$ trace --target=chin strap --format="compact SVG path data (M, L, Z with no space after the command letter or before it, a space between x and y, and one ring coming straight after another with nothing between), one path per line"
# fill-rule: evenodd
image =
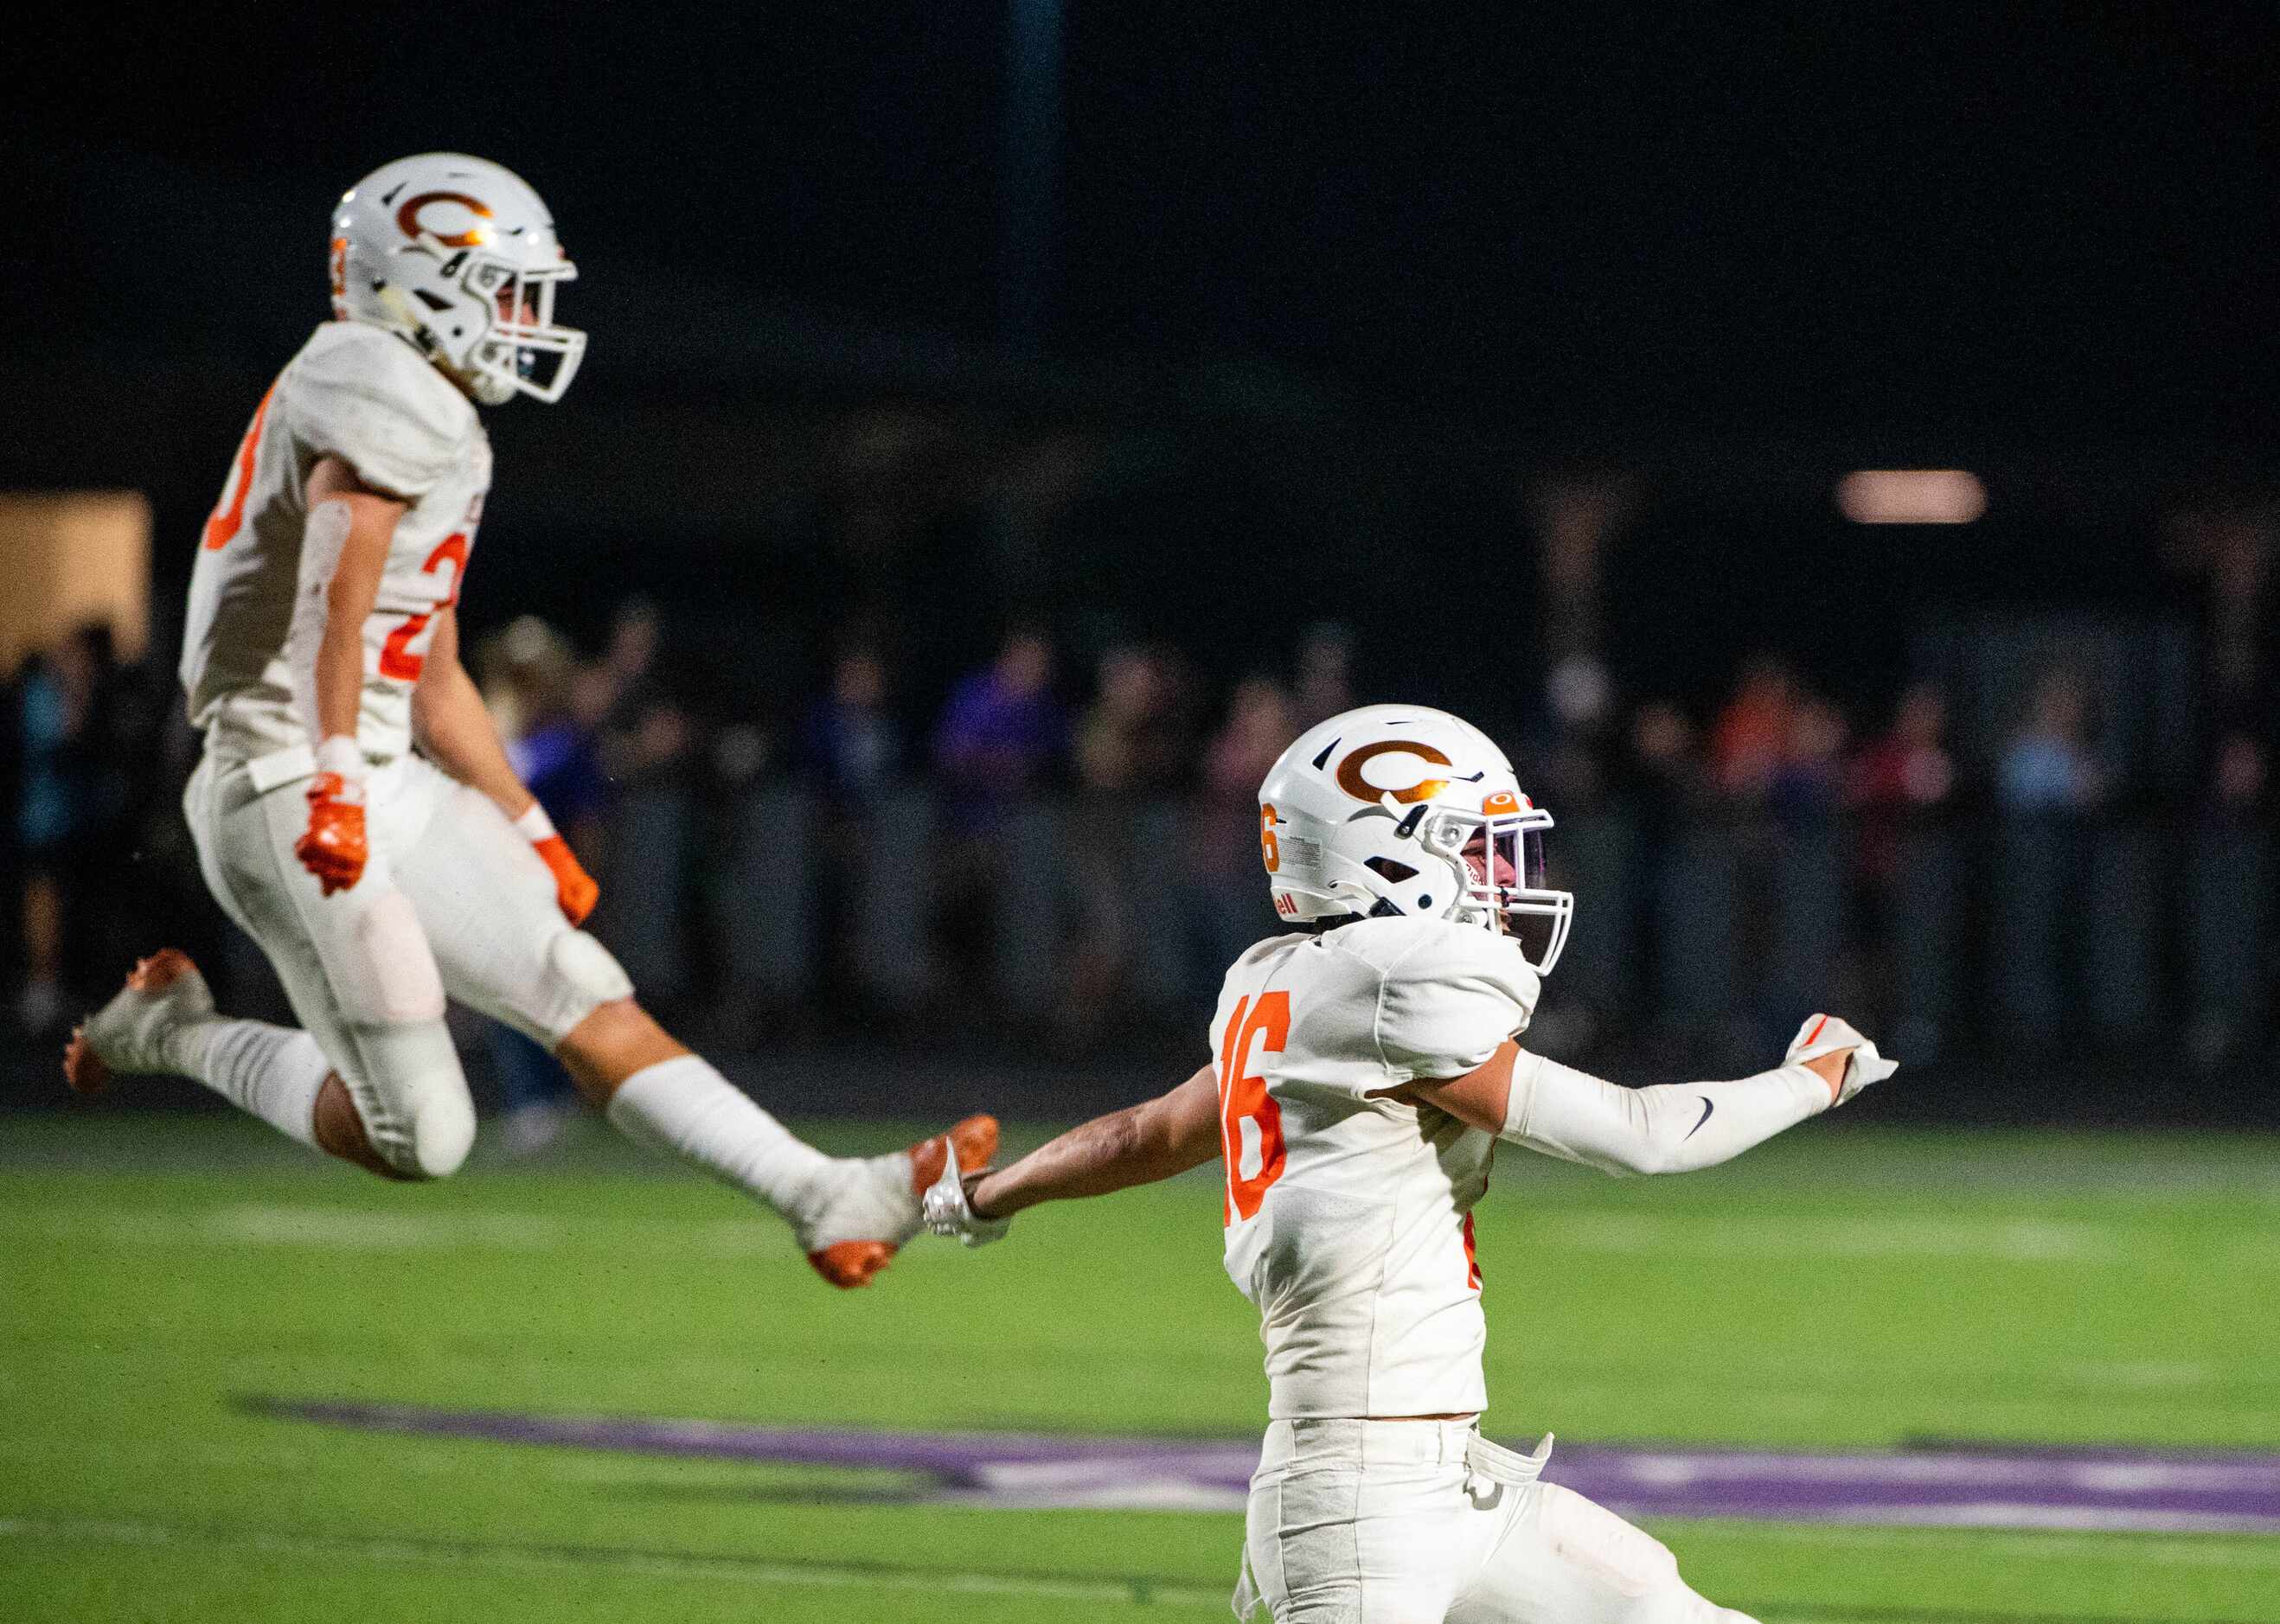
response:
M431 327L419 313L407 296L393 284L383 283L377 290L378 299L401 324L406 335L429 361L441 365L447 359Z

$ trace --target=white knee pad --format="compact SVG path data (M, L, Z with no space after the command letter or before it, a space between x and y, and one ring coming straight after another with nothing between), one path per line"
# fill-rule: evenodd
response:
M451 1176L464 1164L472 1148L477 1127L470 1097L463 1082L455 1089L440 1091L421 1102L414 1120L412 1136L413 1162L419 1176L428 1180Z
M560 984L551 1001L567 1018L564 1034L601 1004L633 996L631 981L609 951L587 932L574 929L559 933L549 946L549 969Z
M361 1077L348 1080L371 1146L393 1169L407 1177L424 1180L448 1177L463 1164L473 1144L476 1124L471 1099L458 1058L443 1021L437 1020L409 1025L353 1027L350 1031Z

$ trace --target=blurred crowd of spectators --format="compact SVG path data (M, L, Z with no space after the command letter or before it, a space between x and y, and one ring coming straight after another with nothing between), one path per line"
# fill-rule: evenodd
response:
M764 718L707 713L708 684L676 673L671 627L651 604L630 602L590 657L544 621L524 617L474 642L474 664L519 769L608 890L614 804L647 785L674 784L709 804L761 781L801 780L828 793L838 863L859 865L863 808L918 783L934 793L943 838L929 884L956 962L971 962L987 900L1004 878L1002 831L1013 810L1038 797L1180 803L1187 833L1182 862L1199 881L1239 886L1255 869L1254 790L1278 752L1312 722L1379 695L1359 691L1352 635L1342 625L1314 626L1283 659L1215 689L1180 649L1145 641L1108 641L1072 673L1054 627L1020 625L936 703L915 712L893 648L859 636L832 652L813 690ZM1851 717L1777 655L1749 659L1717 703L1698 708L1653 697L1627 701L1589 655L1558 660L1506 721L1523 781L1561 818L1620 812L1648 850L1712 820L1739 820L1780 828L1842 819L1861 917L1874 923L1876 892L1899 882L1903 830L1961 812L2079 817L2135 805L2140 792L2107 765L2086 673L2057 662L2024 681L2013 713L1968 748L1955 740L1949 693L1929 681L1906 686L1875 717ZM204 906L174 797L196 750L164 658L124 663L101 627L85 627L27 661L0 693L0 780L10 811L4 876L18 904L14 1021L28 1032L51 1034L166 928ZM2269 742L2246 717L2218 721L2186 813L2252 826L2268 816ZM1069 974L1106 991L1136 951L1132 901L1110 886L1086 898ZM512 1096L539 1109L561 1095L550 1059L505 1034L495 1054Z
M1897 820L1967 809L2022 815L2091 815L2105 810L2179 811L2150 785L2110 774L2098 748L2090 685L2079 667L2058 662L2034 673L2014 719L1976 752L1954 739L1949 698L1939 682L1915 681L1901 689L1877 726L1859 731L1843 708L1811 689L1781 658L1766 654L1745 664L1729 693L1702 722L1669 699L1643 701L1628 713L1627 735L1619 739L1604 698L1561 703L1561 691L1605 694L1598 680L1555 672L1550 737L1538 743L1538 782L1548 804L1583 809L1613 802L1695 816L1765 816L1785 825L1848 812L1858 819L1872 849L1875 831ZM2252 717L2223 722L2189 802L2251 821L2265 813L2270 745Z

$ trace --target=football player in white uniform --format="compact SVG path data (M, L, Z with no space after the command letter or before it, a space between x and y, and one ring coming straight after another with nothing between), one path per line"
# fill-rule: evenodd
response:
M1573 897L1542 885L1542 835L1553 820L1527 800L1503 752L1465 721L1428 708L1376 705L1328 719L1290 746L1260 789L1261 846L1275 910L1298 929L1253 946L1228 973L1211 1033L1215 1061L1161 1097L1081 1126L1006 1168L978 1176L951 1166L925 1199L929 1226L975 1245L998 1238L1023 1207L1149 1182L1223 1158L1226 1269L1261 1313L1272 1418L1252 1488L1237 1615L1265 1601L1277 1624L1747 1624L1690 1589L1662 1544L1594 1503L1538 1478L1552 1440L1524 1458L1482 1438L1483 1320L1471 1221L1498 1139L1616 1173L1677 1172L1716 1164L1843 1100L1893 1069L1858 1032L1831 1017L1809 1019L1778 1068L1737 1081L1624 1089L1522 1050L1518 1043L1567 935Z
M298 1140L391 1179L437 1179L460 1166L475 1132L468 1091L443 1021L447 995L519 1028L558 1054L582 1090L628 1136L679 1155L781 1212L820 1274L842 1288L866 1284L919 1226L919 1197L948 1155L944 1135L885 1158L832 1159L799 1141L648 1016L612 955L580 928L597 890L512 768L461 658L455 611L490 481L492 455L477 406L561 396L579 366L585 335L553 320L556 289L574 274L541 198L512 172L480 158L436 152L387 164L343 196L330 237L334 321L317 329L261 399L203 533L189 595L181 675L205 748L184 804L210 892L271 959L302 1023L298 1029L220 1017L196 967L173 949L143 962L71 1043L65 1071L73 1088L92 1092L118 1073L184 1073ZM994 1151L996 1122L976 1116L951 1129L960 1159Z

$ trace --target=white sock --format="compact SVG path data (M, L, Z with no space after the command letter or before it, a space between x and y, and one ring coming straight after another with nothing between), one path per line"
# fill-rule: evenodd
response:
M755 1197L796 1222L803 1213L820 1173L831 1159L798 1139L701 1058L691 1053L654 1064L627 1078L611 1097L606 1113L612 1125L635 1142L675 1156Z
M313 1112L318 1092L333 1069L314 1038L306 1032L257 1020L218 1018L186 1022L166 1037L166 1056L174 1067L302 1143L316 1147Z

